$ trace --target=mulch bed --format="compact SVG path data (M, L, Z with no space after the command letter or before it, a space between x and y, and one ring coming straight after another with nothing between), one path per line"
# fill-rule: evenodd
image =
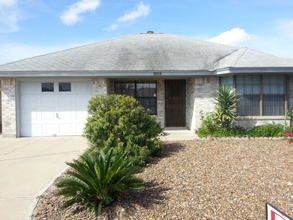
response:
M54 184L42 195L34 212L33 220L68 219L177 219L266 219L265 206L267 202L273 205L292 218L293 214L293 145L289 145L286 140L255 139L247 140L220 140L200 141L164 142L164 150L162 156L153 160L140 175L149 185L143 190L130 190L119 196L117 201L110 207L104 208L101 216L95 217L93 213L89 213L81 206L77 204L63 211L59 210L63 197L53 197L52 195L56 190ZM65 172L61 177L57 178L56 181L66 176Z

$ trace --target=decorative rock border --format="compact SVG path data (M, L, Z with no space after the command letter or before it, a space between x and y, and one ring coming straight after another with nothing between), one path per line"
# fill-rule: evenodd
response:
M197 141L211 141L218 140L216 141L232 140L232 141L236 140L240 141L239 140L243 141L258 140L285 140L285 138L283 137L253 137L249 138L245 137L223 137L219 138L210 137L206 138L195 138L192 140Z

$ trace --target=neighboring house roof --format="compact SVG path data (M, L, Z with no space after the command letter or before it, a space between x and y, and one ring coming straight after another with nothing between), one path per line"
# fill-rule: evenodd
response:
M277 57L248 48L239 48L175 35L169 34L145 33L147 34L133 34L87 45L56 52L18 61L6 64L0 65L0 73L16 73L28 72L32 73L49 72L116 72L151 71L184 71L197 72L202 71L214 73L218 70L238 68L289 68L293 73L293 59Z

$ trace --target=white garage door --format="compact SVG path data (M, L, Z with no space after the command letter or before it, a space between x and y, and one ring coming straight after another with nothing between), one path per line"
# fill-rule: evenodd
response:
M91 82L20 82L20 128L21 126L20 136L51 136L74 135L81 135L86 121L88 100L91 98Z

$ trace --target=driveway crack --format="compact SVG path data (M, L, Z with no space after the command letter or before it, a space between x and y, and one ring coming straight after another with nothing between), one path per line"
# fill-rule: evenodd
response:
M10 152L3 154L4 155L8 155L12 153L13 153L18 150L26 147L31 144L33 144L39 141L40 140L36 140L36 141L29 143L21 147L17 148Z

